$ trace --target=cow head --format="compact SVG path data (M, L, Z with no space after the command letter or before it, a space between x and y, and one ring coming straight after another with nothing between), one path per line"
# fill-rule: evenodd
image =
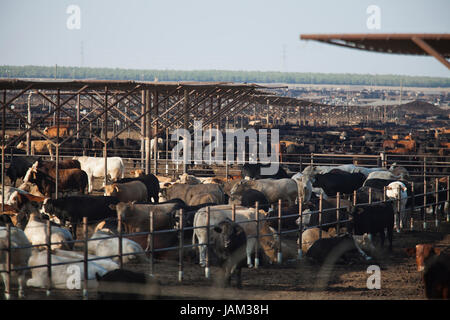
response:
M22 141L15 147L18 149L25 149L26 147L26 143L23 141Z
M227 217L224 221L222 221L216 226L212 229L218 234L219 241L225 251L230 253L246 245L246 238L245 233L242 227L237 224L233 222Z
M116 196L118 194L119 190L119 186L117 184L113 184L111 185L106 185L103 187L105 192L104 193L105 196Z

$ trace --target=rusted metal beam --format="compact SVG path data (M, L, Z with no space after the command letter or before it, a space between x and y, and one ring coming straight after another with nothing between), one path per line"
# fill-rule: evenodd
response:
M412 40L415 43L426 52L430 55L434 57L443 64L449 69L450 69L450 62L447 60L438 52L424 40L421 38L417 37L413 37Z

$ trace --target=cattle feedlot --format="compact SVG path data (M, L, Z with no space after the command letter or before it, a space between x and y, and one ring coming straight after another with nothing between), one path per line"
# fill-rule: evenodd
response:
M281 261L271 261L262 249L263 245L259 242L259 266L250 268L244 263L242 270L242 290L234 287L236 279L232 278L232 287L222 288L218 282L219 268L213 264L214 258L210 256L210 277L206 279L204 268L199 265L197 247L192 245L192 223L181 230L178 225L169 230L165 228L147 236L150 229L137 235L128 233L125 226L120 237L135 239L145 250L149 238L153 243L147 248L146 261L127 260L127 255L122 256L125 269L152 275L159 281L159 294L142 296L147 299L155 298L160 299L295 299L426 299L422 273L417 270L416 258L408 253L408 249L414 248L419 242L446 249L450 244L448 213L448 177L432 179L427 191L425 214L420 211L423 206L423 183L414 193L414 203L409 203L404 208L407 218L400 232L393 231L393 251L388 251L389 241L387 238L383 248L379 248L379 235L374 235L375 250L364 249L371 259L367 260L353 248L340 257L336 257L328 261L325 255L318 261L308 256L305 250L299 259L297 240L300 228L295 222L299 217L298 210L303 208L303 219L307 219L304 209L307 204L289 206L281 202L273 204L274 212L268 217L260 213L258 224L270 222L272 232L280 234L274 243L277 252L281 242ZM73 282L72 289L52 286L49 296L46 285L49 273L43 272L32 277L42 277L40 288L25 286L25 299L99 299L98 291L95 287L83 292L83 273L78 287ZM90 238L101 219L90 221L86 229L81 222L77 229L77 241L70 250L79 253L69 261L79 261L78 266L84 271L84 262L95 258L91 256L84 258L85 234ZM324 195L316 196L310 202L320 203L320 198L324 203L318 207L309 207L312 215L321 216L323 227L322 237L326 238L330 232L329 226L336 228L336 206L325 205ZM341 196L341 208L350 203L359 205L369 201L358 199L360 189L355 200L354 194ZM370 266L377 266L379 270L379 288L371 287L371 278ZM94 179L93 194L102 196L102 179ZM12 299L17 299L18 287L13 281L9 290ZM335 220L325 223L326 210L333 214ZM321 222L309 225L302 230L303 235ZM46 253L46 238L43 234L41 253ZM4 245L3 252L12 256L16 253ZM51 276L56 279L61 269L54 268ZM371 202L377 201L375 187L371 193ZM390 200L394 208L401 203L400 199ZM436 180L440 186L437 199L434 187ZM47 255L40 260L47 270ZM65 266L65 281L72 275ZM2 239L7 239L6 226L2 230ZM346 227L346 220L341 219L340 228ZM127 292L127 285L121 285L120 290ZM131 161L125 161L126 167L132 168ZM438 217L430 210L437 207ZM25 274L28 281L31 276L31 270ZM55 252L51 262L58 261ZM43 219L42 233L47 226ZM116 251L119 257L124 246ZM278 211L278 203L282 203L282 209ZM186 175L181 178L195 179ZM235 181L230 179L224 186ZM264 233L256 235L262 239ZM183 232L182 242L179 237ZM152 259L151 250L155 252ZM149 284L146 289L151 292ZM278 229L278 221L282 222Z
M249 125L254 119L239 108L251 102L260 110L267 106L259 86L247 84L80 81L38 81L4 80L2 126L2 212L0 216L0 263L2 298L30 300L162 299L298 300L417 300L449 298L450 198L450 167L448 119L443 116L401 118L398 112L388 111L382 121L368 121L376 110L357 108L351 109L353 120L332 125L319 120ZM240 129L255 133L257 144L243 138L244 163L230 162L226 155L219 153L220 139L215 140L216 151L208 153L207 142L211 144L213 123L219 129ZM203 139L189 141L193 160L200 146L204 161L176 163L175 144L168 129L192 128L202 118ZM264 149L276 157L267 165L249 161L254 145L259 157ZM342 110L308 104L309 113L339 117ZM224 115L232 110L241 117L240 121L225 121ZM275 173L266 173L268 166L276 168ZM288 118L291 110L279 108ZM80 112L81 103L86 109L83 117ZM195 129L184 133L195 137ZM223 140L222 151L230 144Z

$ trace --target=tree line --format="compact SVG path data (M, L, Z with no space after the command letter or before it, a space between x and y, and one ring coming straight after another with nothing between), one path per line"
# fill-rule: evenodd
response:
M97 79L108 80L165 81L207 81L253 83L275 83L298 84L319 84L352 85L402 86L411 87L450 87L450 78L417 76L391 75L355 74L315 73L288 72L268 71L238 71L216 70L150 70L107 68L72 67L54 66L10 66L2 65L0 69L0 78L47 78L70 79Z

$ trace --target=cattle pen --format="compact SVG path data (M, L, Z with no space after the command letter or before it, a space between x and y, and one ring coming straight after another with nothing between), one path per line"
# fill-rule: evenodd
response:
M151 211L149 218L150 223L149 232L135 233L128 233L120 227L117 234L103 239L113 238L118 239L125 237L144 235L148 240L148 246L144 253L149 259L148 263L130 266L154 276L159 276L170 283L165 292L163 286L161 298L180 299L211 299L211 293L204 286L214 285L214 275L202 273L199 266L186 254L196 248L199 244L189 244L183 234L195 228L184 226L181 211L179 228L167 230L154 230L153 225L154 216ZM117 255L89 258L88 251L88 242L94 240L89 238L89 227L86 219L83 220L81 234L82 239L73 241L79 257L63 263L55 263L51 261L52 244L51 237L52 231L49 220L47 224L47 235L45 243L31 247L44 246L48 259L46 264L32 266L25 269L43 268L47 270L47 287L40 289L27 288L26 292L41 299L53 298L72 299L86 299L95 298L95 291L91 292L88 288L88 270L90 261L112 258L117 258L119 266L123 267L123 260L127 255L119 244L119 251ZM450 217L448 209L450 199L449 176L445 178L446 189L437 189L426 192L419 190L411 195L412 206L406 209L408 224L404 225L398 217L395 219L399 232L394 234L394 248L398 238L413 237L427 241L439 239L443 233L448 235ZM308 229L303 229L302 222L302 199L298 203L298 213L287 215L281 213L282 203L280 199L273 216L265 217L255 207L256 219L252 222L261 223L268 221L274 221L277 226L274 230L277 236L277 264L271 266L260 262L257 254L255 258L255 269L247 271L250 277L252 272L258 276L258 272L285 272L291 269L301 271L305 258L301 248L301 241L295 244L295 237L301 239L302 232ZM73 265L78 263L82 264L84 278L80 282L79 290L56 289L52 287L52 269L59 265ZM320 202L319 210L308 212L312 215L318 215L318 225L309 227L317 227L321 230L328 225L322 222L322 216L328 212L335 213L337 217L336 222L328 224L336 227L338 236L340 228L349 220L339 219L339 209L343 208L338 200L336 208L322 209L322 196ZM154 249L154 235L165 233L176 233L178 240L172 247ZM24 268L11 268L11 262L12 252L20 247L11 248L11 227L9 224L6 228L8 243L8 247L3 249L7 261L5 273L7 278L11 277L13 272ZM301 295L301 299L315 298L321 290L327 291L327 281L337 281L331 279L321 279L313 285L317 287L321 283L321 288L314 287L308 295ZM290 229L282 227L284 220L294 219L300 220L297 228ZM213 297L232 299L236 298L236 292L231 293L225 290ZM172 257L168 260L153 258L158 253L171 253ZM357 207L367 203L357 203L357 196L356 192L348 199ZM393 202L394 207L400 208L400 198L382 201ZM377 263L386 263L386 258L383 253L381 257L375 255ZM375 262L360 261L352 263L364 267ZM9 294L13 292L13 286L7 286L4 291ZM426 207L436 208L435 213L427 213ZM416 200L422 198L426 201L421 205L417 205ZM447 203L447 211L437 210L440 206L444 207ZM434 197L434 201L427 202L427 195ZM256 239L268 235L256 233ZM296 299L292 294L284 296L290 299ZM369 197L368 203L378 203ZM245 282L242 297L246 297ZM417 293L411 298L416 299L421 297ZM345 199L341 195L337 194L336 199ZM441 193L445 193L445 199L439 198ZM119 214L117 226L121 226ZM444 241L449 241L448 237L444 237ZM193 290L197 285L200 290ZM207 230L213 227L208 224ZM233 204L232 211L236 210ZM190 270L187 275L186 269ZM192 269L198 270L193 273ZM436 178L436 187L438 182ZM338 265L334 266L339 269Z
M9 224L3 229L6 233L6 247L2 247L6 268L0 271L6 280L5 293L12 298L17 288L11 280L17 271L45 269L44 286L24 288L27 299L95 299L98 295L89 285L93 281L90 262L114 258L119 268L129 268L153 276L161 282L161 299L392 299L423 299L421 277L414 270L414 263L404 255L404 250L418 242L437 243L449 247L450 157L440 143L426 148L421 152L415 149L398 155L393 148L385 148L382 140L377 141L369 155L362 146L350 145L350 152L332 152L333 147L345 141L337 139L329 149L321 149L328 141L311 142L297 141L301 151L282 151L275 164L285 167L289 173L301 172L308 166L362 165L368 168L403 166L415 180L411 184L412 194L408 195L409 206L400 213L402 198L387 199L385 189L382 199L375 199L374 190L370 189L367 201L360 198L358 193L333 195L337 205L325 208L323 195L318 198L318 207L305 214L302 196L298 196L294 211L284 215L285 204L281 199L272 205L272 214L267 216L255 208L255 219L247 223L256 223L256 246L261 249L260 240L269 235L275 239L276 264L269 264L263 251L253 257L254 268L243 269L243 290L216 290L216 269L209 254L211 243L207 243L206 271L198 265L196 254L199 244L192 244L189 236L196 227L186 226L185 211L178 212L178 227L156 229L154 212L149 212L147 232L129 232L119 214L113 222L117 224L117 232L101 239L117 239L118 254L92 258L89 249L95 226L103 221L83 221L78 229L78 240L70 240L74 250L64 262L57 262L52 239L53 231L51 222L45 222L46 241L26 247L44 250L46 263L18 268L12 265L14 252L22 247L12 247L13 227ZM126 173L139 169L145 173L174 178L186 173L198 177L219 177L230 181L241 173L239 163L172 164L172 146L169 137L170 131L182 128L192 131L196 122L200 121L203 129L249 128L252 120L266 118L266 129L271 128L269 113L282 109L284 115L299 113L303 122L312 114L320 114L324 109L342 113L342 109L272 94L272 87L253 84L177 82L149 82L86 80L81 81L0 79L2 114L2 211L5 212L6 164L17 158L32 155L32 141L40 139L51 144L56 160L55 198L59 198L58 171L60 161L82 155L99 156L105 160L104 178L95 179L94 194L101 194L101 183L107 184L107 158L112 155L123 158ZM393 254L377 250L370 261L358 258L327 268L309 261L302 248L302 235L307 229L318 228L321 239L330 227L336 227L335 238L345 232L345 226L350 220L340 216L342 209L349 208L345 203L351 203L352 208L372 204L390 202L396 211ZM144 253L147 263L126 264L125 259L137 253L124 253L122 239L145 238ZM382 290L370 290L366 288L367 265L381 265L384 281ZM79 274L71 268L71 282L56 286L52 282L58 275L57 266L78 267ZM349 106L346 110L361 119L366 119L374 110L359 111ZM139 141L134 145L113 144L118 137ZM259 233L259 226L266 223L273 226L273 234ZM176 239L169 246L160 244L157 240L162 235ZM291 132L279 124L280 131L291 137L303 129L301 125ZM333 136L329 127L320 129L317 135ZM305 226L305 216L317 218L318 223ZM324 222L324 217L331 212L337 222ZM24 140L25 150L17 150L16 143ZM205 228L208 233L213 226L208 223ZM393 144L398 148L400 138ZM40 158L48 158L45 152ZM350 125L344 129L350 132ZM282 142L277 147L283 149ZM402 273L397 274L397 266Z

